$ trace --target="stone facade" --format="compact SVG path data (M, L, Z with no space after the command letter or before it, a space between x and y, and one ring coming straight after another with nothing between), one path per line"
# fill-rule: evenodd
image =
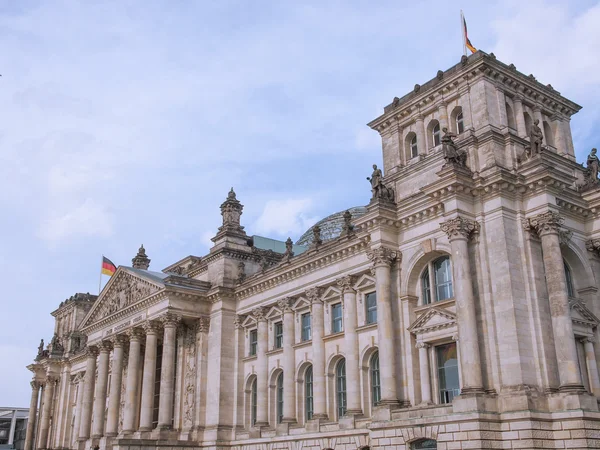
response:
M144 449L163 447L199 449L365 449L600 448L599 375L600 189L575 159L569 118L581 108L553 89L480 51L383 108L384 113L368 125L382 136L384 171L375 168L370 180L374 198L358 218L344 214L339 236L325 222L306 233L312 243L300 253L287 241L285 254L255 247L241 224L243 207L232 188L221 208L223 221L208 255L184 258L160 272L149 271L149 260L142 248L129 267L120 266L99 297L78 294L55 310L56 333L47 349L41 346L34 364L30 418L25 449Z

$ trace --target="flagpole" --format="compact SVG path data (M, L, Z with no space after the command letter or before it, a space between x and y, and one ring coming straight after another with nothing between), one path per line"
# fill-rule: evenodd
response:
M462 9L461 9L460 13L460 17L461 25L460 23L461 28L461 32L463 44L463 56L467 56L466 38L465 34L464 23L465 23L464 16Z
M104 258L102 254L101 261L101 268L99 276L99 288L98 292L99 292L98 296L100 295L101 289L102 266Z

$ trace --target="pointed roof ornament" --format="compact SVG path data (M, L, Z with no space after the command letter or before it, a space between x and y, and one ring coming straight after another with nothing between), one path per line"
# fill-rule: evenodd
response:
M244 228L240 226L240 219L243 209L243 205L237 200L235 191L232 186L229 192L226 200L222 203L220 207L223 218L222 226L218 230L240 230Z
M151 260L147 257L144 246L142 244L138 251L137 255L132 259L132 267L135 268L139 269L148 270Z

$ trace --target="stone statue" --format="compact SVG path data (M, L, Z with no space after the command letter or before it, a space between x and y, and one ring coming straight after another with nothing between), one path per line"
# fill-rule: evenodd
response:
M444 133L441 140L442 144L443 155L447 165L449 164L456 165L461 167L466 168L467 152L457 147L453 140L457 135L449 130L445 126L442 130Z
M598 179L599 168L600 164L600 160L596 154L598 149L593 148L588 156L587 161L587 167L585 168L583 173L584 177L584 182L582 185L578 186L579 190L584 191L598 186L600 182Z
M354 233L354 228L352 224L351 223L352 216L349 210L348 211L347 209L343 215L344 224L343 222L341 236L348 236Z
M44 341L42 338L38 347L38 351L37 355L40 356L42 356L44 349Z
M541 128L538 125L540 120L536 119L531 127L530 134L530 156L532 156L540 153L542 149L543 135Z
M381 170L374 163L373 168L373 172L371 176L366 179L371 183L372 197L372 201L377 199L390 201L394 202L395 193L392 189L385 186L382 180L383 176Z
M290 237L288 237L285 243L286 247L286 254L290 254L293 255L293 242Z
M312 247L316 247L320 246L323 242L321 238L321 229L319 225L315 225L313 228L313 236Z

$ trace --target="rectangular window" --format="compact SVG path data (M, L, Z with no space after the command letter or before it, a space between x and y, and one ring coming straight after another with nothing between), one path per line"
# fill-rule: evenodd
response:
M301 339L302 341L306 341L311 340L311 315L310 313L306 313L301 315Z
M249 340L249 356L253 356L257 354L257 330L252 330L250 331Z
M337 333L342 331L343 326L342 309L342 304L338 303L331 306L332 322L332 333Z
M275 348L282 348L283 346L283 326L282 322L278 322L276 323L275 324Z
M366 313L366 323L368 324L377 323L377 306L376 293L372 292L365 295Z
M451 403L454 397L460 394L459 375L458 369L457 350L455 342L436 347L436 354L439 385L439 402L442 404L446 404Z

